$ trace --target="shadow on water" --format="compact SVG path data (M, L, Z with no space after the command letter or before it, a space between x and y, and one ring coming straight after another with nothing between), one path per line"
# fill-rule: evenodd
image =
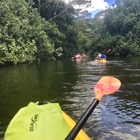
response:
M138 57L136 58L108 58L108 61L105 63L100 63L93 61L86 60L76 61L72 61L68 59L61 61L50 62L46 62L27 64L16 66L1 67L0 70L0 124L0 139L2 139L5 131L10 120L21 107L26 106L29 102L34 101L34 102L39 101L47 100L51 102L59 102L63 110L68 114L76 121L80 118L82 114L93 100L94 96L93 90L96 83L101 77L109 75L114 76L119 79L123 83L119 91L112 95L104 97L102 101L96 108L84 126L84 129L90 137L91 139L98 140L136 140L140 139L140 88L139 90L140 82L140 76L139 72L140 68L140 58Z

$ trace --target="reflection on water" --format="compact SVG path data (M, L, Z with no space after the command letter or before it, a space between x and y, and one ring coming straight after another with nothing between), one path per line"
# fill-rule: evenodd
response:
M85 60L77 61L66 60L53 62L43 62L35 64L27 64L16 66L18 67L12 66L8 67L0 68L0 108L0 140L2 139L7 126L9 122L20 107L27 105L30 101L47 100L54 102L59 102L63 110L67 113L76 121L77 121L89 105L93 100L94 96L93 90L95 85L100 78L104 76L114 76L119 79L122 83L120 90L114 94L104 97L101 103L97 106L85 125L84 124L84 129L90 137L91 139L98 140L140 140L140 87L139 89L140 81L140 73L139 75L140 65L139 58L111 58L105 63L97 63L99 62Z

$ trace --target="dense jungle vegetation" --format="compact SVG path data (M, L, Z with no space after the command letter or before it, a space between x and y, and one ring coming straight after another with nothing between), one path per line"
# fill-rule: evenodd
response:
M78 10L75 10L70 2L67 4L60 0L1 0L0 5L0 64L11 63L15 64L20 63L31 62L37 60L54 60L66 57L70 57L78 53L86 53L92 56L99 51L107 53L108 56L136 56L140 55L140 0L116 0L116 6L113 8L109 8L104 11L105 15L104 19L90 18L90 14L86 12L79 16Z

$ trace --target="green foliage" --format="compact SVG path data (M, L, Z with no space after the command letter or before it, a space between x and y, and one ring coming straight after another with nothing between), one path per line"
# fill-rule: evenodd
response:
M105 11L106 15L104 20L99 20L93 19L93 21L90 27L91 30L93 34L92 46L90 47L90 51L92 55L98 51L103 52L107 52L107 54L107 55L112 56L135 56L140 55L140 29L140 0L116 0L116 3L117 7L113 9L109 8L109 9ZM108 52L106 51L110 49L112 50Z
M46 21L48 21L53 24L55 23L55 24L58 29L57 31L53 26L52 30L47 31L47 33L49 36L51 40L51 42L54 42L54 46L56 50L55 49L54 54L56 57L57 58L61 56L63 57L67 57L72 56L77 49L76 40L77 32L74 31L74 25L73 20L74 22L74 16L75 12L73 7L68 4L68 6L65 2L57 0L50 0L52 1L44 0L40 0L40 2L38 3L35 1L37 5L38 10L40 13L41 17L45 18ZM63 51L58 54L60 55L55 55L59 53L56 53L57 50L61 50ZM60 48L60 49L57 48L61 47ZM54 32L55 30L55 34Z
M0 63L3 64L6 62L11 62L15 64L20 63L22 63L30 61L34 61L35 59L35 54L37 50L37 48L36 48L34 40L32 41L33 42L27 41L26 45L24 43L21 43L20 46L18 42L17 44L18 41L13 40L11 44L4 44L6 43L0 44L0 57L1 55ZM28 49L27 46L25 46L28 45Z
M36 58L49 60L47 59L54 59L61 56L62 54L62 47L61 49L62 42L65 37L59 30L55 24L54 23L50 23L46 21L40 16L37 10L32 7L33 3L32 1L28 1L28 2L21 0L9 0L5 1L3 0L0 4L0 19L1 17L0 24L0 39L1 49L3 50L0 54L0 63L9 62L18 63L22 63L35 60Z
M0 64L9 63L15 63L13 64L35 61L36 59L43 60L55 60L62 57L69 57L75 54L80 53L87 53L93 55L100 51L105 53L109 56L135 56L140 55L140 0L116 0L116 8L110 8L104 11L106 15L104 19L96 19L74 18L77 13L71 5L72 3L67 4L60 0L21 0L1 0L0 7ZM83 0L77 2L77 0L73 2L81 4L87 2Z

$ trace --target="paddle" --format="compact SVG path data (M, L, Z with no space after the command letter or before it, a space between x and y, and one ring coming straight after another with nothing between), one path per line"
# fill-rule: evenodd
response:
M106 54L111 51L111 47L106 53Z
M106 51L106 48L102 53L108 54L107 53L111 51L111 48Z
M111 51L111 48L106 51L106 49L101 54L105 54L106 55L107 53ZM96 57L95 60L92 60L95 61L97 59L98 60L99 59L100 60L100 58ZM105 58L102 58L106 60L107 55ZM106 51L106 52L105 52Z
M121 82L116 78L109 76L105 76L103 77L99 80L95 86L94 90L95 96L94 100L93 101L85 112L75 126L68 135L65 140L74 140L74 139L82 127L85 123L87 119L88 119L90 115L97 105L101 100L102 99L104 95L112 94L113 93L119 89L121 85Z

